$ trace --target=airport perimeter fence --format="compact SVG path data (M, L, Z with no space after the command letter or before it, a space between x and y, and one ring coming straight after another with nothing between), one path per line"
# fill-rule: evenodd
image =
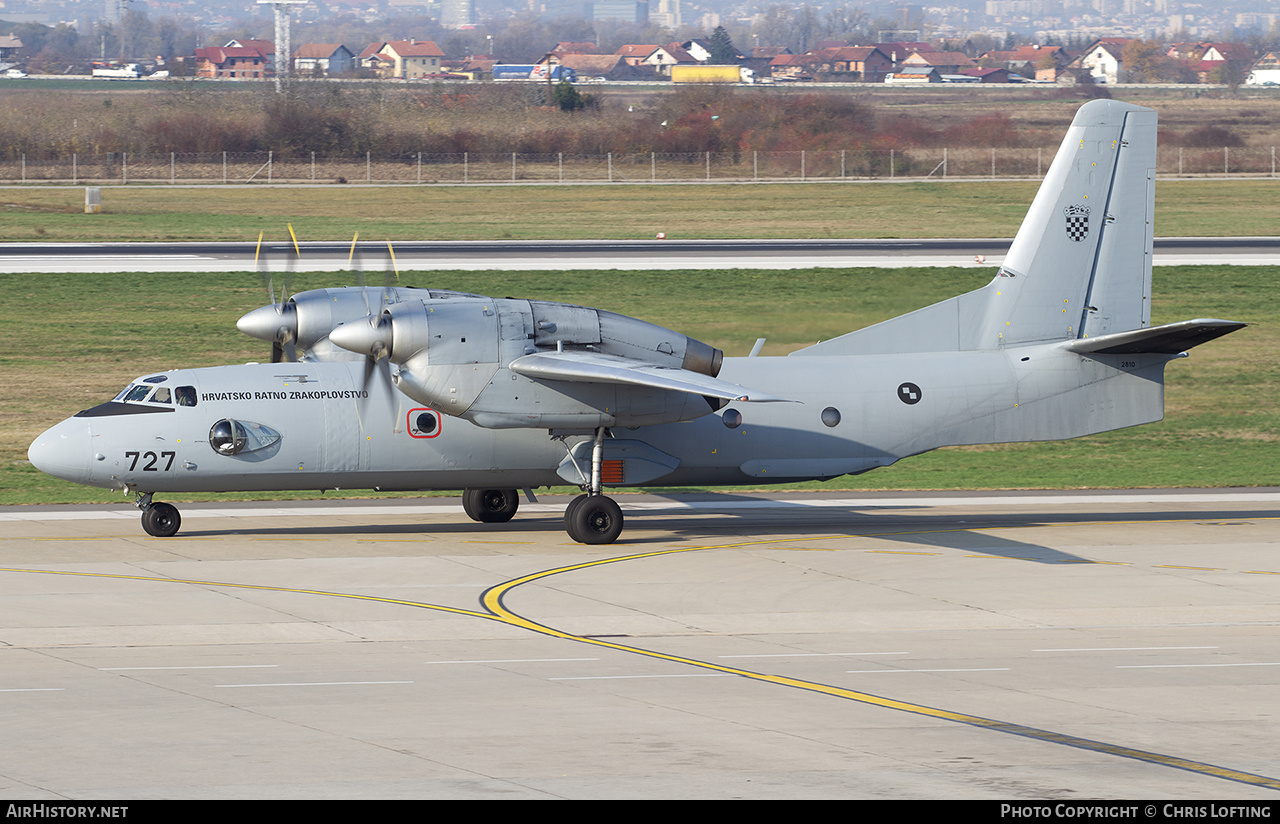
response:
M1047 171L1056 149L943 149L661 153L587 154L547 153L413 153L392 157L368 155L356 156L282 155L271 152L243 153L111 153L35 159L25 155L0 161L0 183L115 185L135 183L202 184L381 184L555 183L776 182L847 180L921 180L955 178L1039 178ZM1276 148L1197 148L1161 147L1157 156L1157 173L1166 176L1228 176L1277 177Z

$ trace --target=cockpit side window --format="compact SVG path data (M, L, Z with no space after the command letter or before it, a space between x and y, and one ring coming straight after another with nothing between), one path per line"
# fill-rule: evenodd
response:
M155 403L172 404L170 389L166 387L158 387L150 400Z
M178 406L193 407L197 406L197 394L194 386L177 386L174 391L175 398Z

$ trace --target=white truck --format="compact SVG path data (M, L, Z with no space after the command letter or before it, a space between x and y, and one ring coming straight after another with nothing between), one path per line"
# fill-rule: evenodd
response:
M130 63L122 65L95 65L92 70L92 77L97 78L122 79L139 79L142 75L142 71L138 63Z

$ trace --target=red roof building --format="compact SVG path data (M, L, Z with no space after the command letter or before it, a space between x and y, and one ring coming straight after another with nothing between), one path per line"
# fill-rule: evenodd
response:
M258 47L212 47L197 49L195 53L196 76L205 78L242 79L264 79L270 75L270 59Z

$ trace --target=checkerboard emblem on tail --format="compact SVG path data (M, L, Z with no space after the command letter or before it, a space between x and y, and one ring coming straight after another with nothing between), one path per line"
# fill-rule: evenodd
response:
M1070 240L1077 242L1083 241L1089 234L1089 207L1077 204L1073 204L1064 207L1065 219L1065 228L1067 236Z

